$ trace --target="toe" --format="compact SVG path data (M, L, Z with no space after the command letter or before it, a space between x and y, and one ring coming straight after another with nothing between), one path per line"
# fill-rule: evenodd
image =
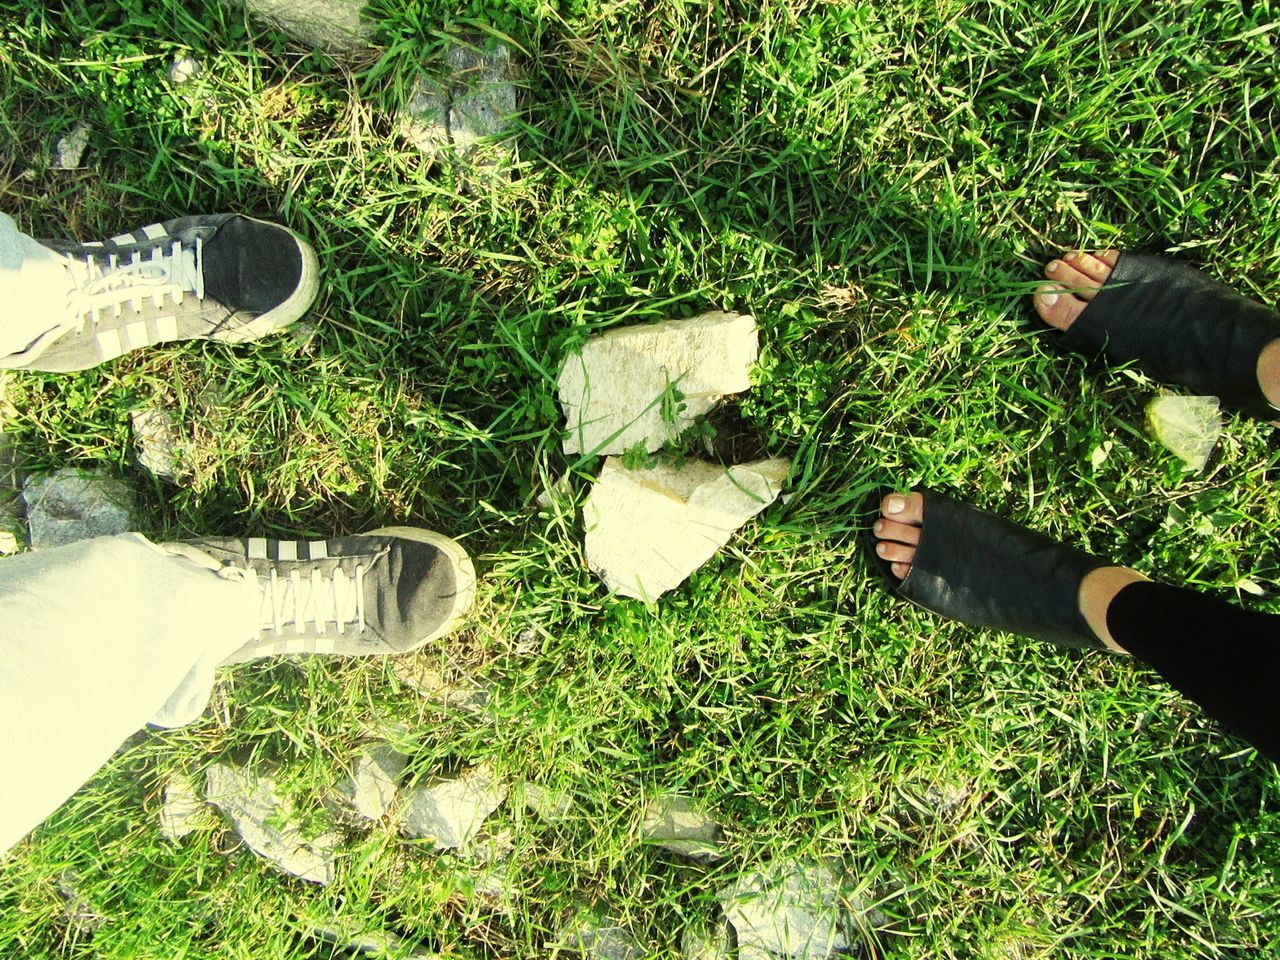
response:
M886 496L882 502L882 514L884 518L898 523L919 526L923 520L923 497L920 493L900 494L894 493Z
M1078 255L1067 254L1071 261L1065 258L1052 260L1046 267L1045 276L1077 297L1086 301L1091 300L1098 290L1101 284L1078 267L1076 262Z
M898 563L908 565L914 560L916 549L914 545L903 544L890 541L880 541L876 546L877 555L884 559L896 564Z
M1081 314L1087 304L1062 287L1052 284L1046 284L1038 288L1033 298L1035 308L1039 316L1050 326L1062 331L1067 330Z
M878 540L893 541L911 545L919 544L920 528L914 525L882 519L875 523L873 530Z
M1063 260L1075 270L1085 276L1095 284L1100 285L1106 281L1110 275L1118 256L1118 251L1108 250L1109 251L1091 252L1072 251L1064 255Z

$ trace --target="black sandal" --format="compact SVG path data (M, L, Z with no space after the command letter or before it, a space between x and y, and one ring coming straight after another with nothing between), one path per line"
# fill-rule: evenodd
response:
M1105 649L1080 612L1078 604L1079 587L1086 574L1109 563L962 502L933 491L920 491L924 499L924 515L919 542L907 576L900 580L892 572L890 564L876 553L874 533L869 538L871 553L893 592L935 613L976 626L1005 631L1066 646Z
M1219 396L1223 403L1264 421L1277 419L1277 409L1268 402L1257 381L1257 361L1265 345L1280 337L1280 314L1246 298L1190 267L1158 256L1122 253L1108 279L1059 341L1066 349L1092 356L1101 355L1112 364L1132 362L1137 369L1162 382L1184 386L1199 394Z

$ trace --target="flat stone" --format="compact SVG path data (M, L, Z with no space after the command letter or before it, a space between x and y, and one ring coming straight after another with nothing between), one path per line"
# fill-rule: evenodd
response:
M167 71L167 76L170 83L174 85L181 85L188 82L199 74L201 70L201 64L192 57L179 57L172 61Z
M438 651L425 650L417 654L395 658L392 670L395 676L426 699L443 707L474 713L482 713L489 700L488 691L468 676L461 666L451 661L443 661Z
M561 942L564 948L597 960L642 960L651 954L640 946L630 931L615 921L585 913L576 918L562 933Z
M425 154L433 158L448 157L466 159L473 165L501 169L509 167L514 150L512 121L517 108L510 49L502 44L491 46L482 40L472 43L452 41L445 52L445 75L441 80L423 73L415 80L399 118L398 127L401 135Z
M64 468L53 473L26 478L23 490L32 549L45 549L95 537L120 534L136 529L136 498L133 490L121 481L101 472L82 471L75 468Z
M1203 470L1221 434L1222 422L1218 397L1206 396L1162 395L1155 398L1147 407L1148 422L1157 440L1183 461L1191 472L1199 472Z
M91 131L89 125L83 122L77 122L70 131L59 139L55 147L56 157L53 165L55 169L66 170L80 169L83 160L83 156L89 142Z
M301 44L319 48L333 54L350 54L369 48L372 43L375 29L375 25L360 14L366 0L221 0L225 6L242 6L252 15L263 20Z
M131 413L131 422L136 453L139 464L155 476L175 483L190 475L190 471L183 462L182 451L184 442L176 417L169 411L161 407L151 407Z
M380 930L370 930L355 926L336 917L333 921L325 923L312 923L308 925L311 935L348 951L375 957L393 956L399 960L439 960L440 954L413 951L405 953L406 941L398 935Z
M198 795L192 782L184 777L176 777L168 781L164 789L163 802L159 817L161 834L169 840L179 840L207 823L209 819L206 806Z
M548 823L557 823L566 819L572 808L572 798L568 793L532 783L525 783L522 788L522 797L525 807Z
M477 765L455 779L438 781L430 786L407 789L402 799L404 814L403 833L412 838L432 839L436 850L446 850L469 846L485 821L505 800L508 790L487 765Z
M682 795L670 794L651 800L645 807L641 827L641 836L660 847L701 862L712 862L723 859L726 855L718 840L721 834L720 825L697 809L691 798Z
M656 451L710 411L722 397L750 388L749 372L758 355L758 329L752 315L712 312L694 318L625 327L588 339L579 352L566 360L558 378L558 397L568 424L563 443L565 453L621 454L639 445L646 451Z
M290 820L292 812L290 805L279 796L273 779L225 764L215 764L206 771L206 799L223 811L232 822L238 834L247 847L285 873L322 885L331 883L334 876L334 863L340 838L335 834L326 834L309 840L304 838L298 825Z
M408 757L397 751L388 744L377 744L361 750L354 763L351 774L337 789L358 816L371 821L379 820L387 813L395 799L399 789L399 779L408 761Z
M586 558L589 565L610 590L624 596L653 600L680 584L727 543L734 532L775 500L791 466L786 459L772 459L726 468L690 461L679 467L663 463L650 469L629 470L617 458L609 457L583 507Z
M826 957L849 950L856 941L859 918L868 925L880 925L884 920L879 914L864 910L843 867L825 861L806 860L772 864L765 868L743 874L735 883L717 894L729 923L734 927L741 958L744 949L756 949L807 960Z
M80 890L81 880L74 870L67 868L60 872L57 883L57 890L63 906L63 918L69 928L79 937L91 937L102 925L106 918L95 910Z
M724 916L720 916L709 926L691 926L686 928L681 938L680 952L683 960L733 960L734 954L733 935L728 923Z

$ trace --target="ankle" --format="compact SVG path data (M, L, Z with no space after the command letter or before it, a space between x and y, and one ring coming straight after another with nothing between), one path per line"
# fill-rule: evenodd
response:
M1113 638L1107 624L1107 612L1112 601L1123 588L1133 583L1147 580L1143 575L1129 568L1114 566L1108 566L1095 569L1085 576L1080 585L1078 597L1079 608L1089 627L1109 651L1129 655L1127 651Z
M1280 410L1280 339L1276 339L1269 342L1259 355L1257 366L1257 375L1259 385L1266 399L1274 407Z

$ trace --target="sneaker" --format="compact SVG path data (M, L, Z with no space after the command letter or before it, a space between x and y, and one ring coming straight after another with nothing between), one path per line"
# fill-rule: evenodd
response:
M390 527L359 535L320 541L280 541L261 538L206 538L164 545L165 549L211 568L238 568L251 572L261 593L261 633L222 662L229 665L266 656L292 654L380 655L405 653L450 633L473 606L476 576L470 558L459 544L441 534L409 527Z
M0 358L0 367L57 372L87 369L144 346L178 340L213 339L234 343L257 339L292 324L310 307L319 289L317 260L313 249L297 234L284 227L236 214L218 214L186 217L150 225L108 240L81 244L40 241L63 260L69 281L67 310L58 323L19 353Z

